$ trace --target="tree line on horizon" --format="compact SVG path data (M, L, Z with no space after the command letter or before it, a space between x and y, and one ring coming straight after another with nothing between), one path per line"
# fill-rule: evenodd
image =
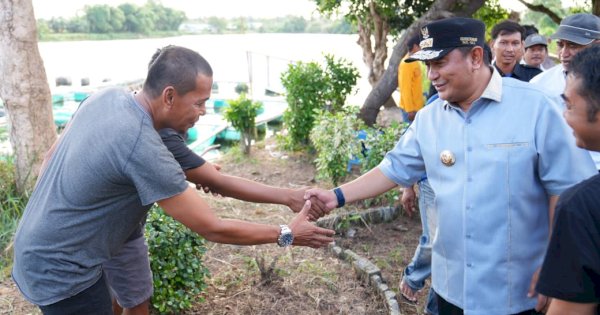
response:
M313 18L307 19L300 16L288 16L272 18L239 17L231 18L223 18L214 16L189 20L183 11L172 9L152 0L141 6L129 3L125 3L115 7L104 4L96 5L87 5L82 9L82 13L72 18L56 17L48 19L37 19L38 34L84 33L97 34L124 33L150 34L155 32L168 31L176 31L217 34L254 32L265 33L324 33L351 34L356 32L356 28L343 18L339 19Z
M83 8L82 14L68 19L61 17L52 18L48 20L42 19L37 20L38 34L51 33L95 33L99 34L114 33L136 33L147 34L158 31L177 31L181 25L187 18L185 12L166 7L159 3L150 1L142 6L129 3L125 3L115 7L103 4L99 5L88 5Z

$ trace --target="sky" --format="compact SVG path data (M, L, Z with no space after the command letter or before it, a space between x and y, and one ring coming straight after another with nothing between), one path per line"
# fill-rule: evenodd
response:
M309 18L316 8L315 1L309 0L163 0L159 2L165 6L185 12L188 18L192 18L214 16L224 17L228 18L242 16L249 16L267 18L289 15L299 15ZM69 18L75 16L86 5L106 4L115 7L123 3L132 3L138 5L144 5L148 0L32 0L36 19L42 18L47 19L54 17L64 17Z

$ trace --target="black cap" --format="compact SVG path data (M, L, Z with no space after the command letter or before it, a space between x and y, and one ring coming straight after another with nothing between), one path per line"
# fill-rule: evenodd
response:
M567 17L562 20L556 33L550 36L550 38L570 41L580 45L587 45L600 38L600 18L592 14L584 13L577 13L579 14L574 14Z
M481 21L475 19L458 17L453 17L432 22L424 26L421 30L422 40L420 43L421 50L409 56L405 62L410 62L418 60L425 61L438 59L443 57L455 48L460 47L471 47L478 46L483 47L485 38L485 24Z

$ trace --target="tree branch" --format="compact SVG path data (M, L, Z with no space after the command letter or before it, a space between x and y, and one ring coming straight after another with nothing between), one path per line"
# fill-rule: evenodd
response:
M521 3L526 6L529 10L546 14L547 16L551 18L551 20L557 24L560 24L562 18L554 12L542 4L537 5L531 4L523 0L517 0Z
M397 86L397 71L399 63L402 58L408 51L405 42L411 36L420 31L421 26L430 21L457 15L462 16L470 16L484 4L484 0L436 0L425 14L414 22L408 27L395 45L387 68L376 85L366 98L360 111L360 116L368 126L375 123L379 109L391 96Z

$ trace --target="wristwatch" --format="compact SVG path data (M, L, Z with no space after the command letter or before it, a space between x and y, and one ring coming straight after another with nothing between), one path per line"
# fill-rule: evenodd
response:
M280 247L286 247L292 245L293 241L293 235L291 229L286 225L280 225L280 234L278 238L277 243Z

